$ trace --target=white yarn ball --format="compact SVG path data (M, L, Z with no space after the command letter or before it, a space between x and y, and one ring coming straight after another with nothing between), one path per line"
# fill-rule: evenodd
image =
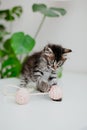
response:
M29 99L29 93L27 89L25 88L20 88L16 93L16 102L21 105L26 104L28 103Z
M50 91L49 92L49 97L54 100L56 101L61 100L63 96L62 89L56 85L53 85Z

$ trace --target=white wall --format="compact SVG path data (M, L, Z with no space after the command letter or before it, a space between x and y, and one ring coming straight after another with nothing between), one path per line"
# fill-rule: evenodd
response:
M73 51L73 53L69 55L70 59L66 62L65 66L65 70L76 71L83 72L87 72L87 57L86 59L87 53L87 0L78 0L72 1L74 0L68 1L61 1L47 0L49 1L43 0L2 0L2 5L1 3L0 8L7 8L11 7L15 5L22 5L23 7L24 12L21 18L16 20L13 24L12 29L13 32L18 31L25 31L23 32L28 33L32 36L34 36L42 17L41 14L37 13L32 13L32 12L31 8L33 3L38 2L46 3L49 6L53 6L62 7L66 9L67 10L67 14L64 16L59 18L55 18L51 19L52 18L47 18L36 40L37 40L36 47L35 45L34 51L40 50L43 46L49 42L50 42L63 45L64 47L71 48Z

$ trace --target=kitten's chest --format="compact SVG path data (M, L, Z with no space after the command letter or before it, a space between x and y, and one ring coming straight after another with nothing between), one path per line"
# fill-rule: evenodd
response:
M44 81L48 81L48 80L52 73L52 71L48 69L47 69L43 71L43 76L42 77Z

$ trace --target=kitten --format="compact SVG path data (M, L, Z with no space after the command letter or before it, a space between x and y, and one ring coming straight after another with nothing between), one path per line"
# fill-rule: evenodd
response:
M32 81L36 83L37 89L42 92L48 92L50 89L52 85L56 85L57 83L57 69L63 65L67 58L65 58L65 54L70 52L73 50L69 49L66 49L59 45L51 44L49 44L45 46L43 50L33 54L33 55L30 56L26 58L26 59L23 65L22 70L22 75L21 84L19 84L23 87L26 87L28 83Z

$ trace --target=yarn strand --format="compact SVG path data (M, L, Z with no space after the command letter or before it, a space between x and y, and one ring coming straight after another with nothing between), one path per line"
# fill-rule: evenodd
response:
M2 91L5 96L15 96L15 93L13 93L9 92L10 87L11 88L22 89L20 87L15 85L9 84L8 85L4 87ZM31 93L31 90L30 92L28 88L29 95L30 94L32 96L45 95L49 94L47 93L40 93L42 92Z

